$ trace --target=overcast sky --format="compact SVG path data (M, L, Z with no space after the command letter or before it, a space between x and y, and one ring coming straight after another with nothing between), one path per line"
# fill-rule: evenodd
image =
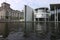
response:
M18 10L22 10L25 4L26 5L27 5L33 8L33 9L41 7L49 7L49 5L53 3L53 4L56 3L54 4L59 3L60 3L60 0L0 0L0 7L2 2L6 2L10 4L12 9Z

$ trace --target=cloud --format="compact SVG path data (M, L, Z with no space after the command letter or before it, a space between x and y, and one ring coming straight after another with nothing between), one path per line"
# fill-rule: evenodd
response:
M5 2L5 0L0 0L0 5L1 7L1 3Z
M12 9L18 10L22 10L25 4L26 5L27 5L33 8L44 7L49 7L49 4L56 3L60 3L60 0L7 0L6 2L10 4ZM6 0L0 0L0 4L3 2ZM0 6L1 6L2 5L0 5Z

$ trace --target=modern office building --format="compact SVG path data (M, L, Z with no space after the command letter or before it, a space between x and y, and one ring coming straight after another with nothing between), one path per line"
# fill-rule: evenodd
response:
M60 21L60 4L50 4L50 10L51 12L50 12L51 13L50 21L53 21L55 23L51 24L51 29L50 30L53 33L53 32L60 33L60 22L59 21ZM52 26L54 26L53 28ZM54 25L53 25L54 24Z
M60 38L60 21L59 23L60 19L60 4L50 4L50 11L51 15L49 19L51 20L49 21L52 21L50 25L50 30L52 34L51 35L57 38ZM55 35L52 35L53 34ZM53 38L53 37L52 36L52 38Z
M37 21L39 20L40 21L44 21L46 17L47 20L49 15L48 8L44 7L40 8L36 8L34 12L35 17L34 17L36 22Z
M60 4L50 4L50 11L51 15L54 15L50 18L53 18L50 20L52 20L55 21L53 20L58 21L59 20L60 21L59 15L60 13Z
M40 33L46 32L47 30L47 23L46 22L48 21L49 15L50 14L48 8L47 7L44 7L40 8L36 8L34 12L34 21L37 21L36 27L38 28L36 30Z

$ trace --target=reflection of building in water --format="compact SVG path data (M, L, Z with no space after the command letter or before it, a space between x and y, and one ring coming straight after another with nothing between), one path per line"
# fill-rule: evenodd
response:
M37 25L37 29L35 30L42 31L40 32L46 31L46 20L47 22L49 15L49 14L48 10L49 12L48 8L44 7L43 8L39 8L35 9L34 13L35 17L34 16L34 21L38 21L38 23L35 25ZM41 22L42 20L44 22ZM40 21L40 22L39 22L39 21Z

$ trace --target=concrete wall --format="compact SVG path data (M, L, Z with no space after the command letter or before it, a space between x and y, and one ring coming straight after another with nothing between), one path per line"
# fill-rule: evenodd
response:
M26 5L24 7L24 17L25 21L24 19L25 23L25 32L27 33L31 33L33 31L32 28L32 22L29 21L33 21L33 19L34 15L32 18L33 13L33 9L30 7Z
M33 9L30 7L26 5L24 7L24 20L26 18L25 22L26 21L32 21L32 17Z
M6 23L0 23L0 34L3 34L5 30L5 27Z

